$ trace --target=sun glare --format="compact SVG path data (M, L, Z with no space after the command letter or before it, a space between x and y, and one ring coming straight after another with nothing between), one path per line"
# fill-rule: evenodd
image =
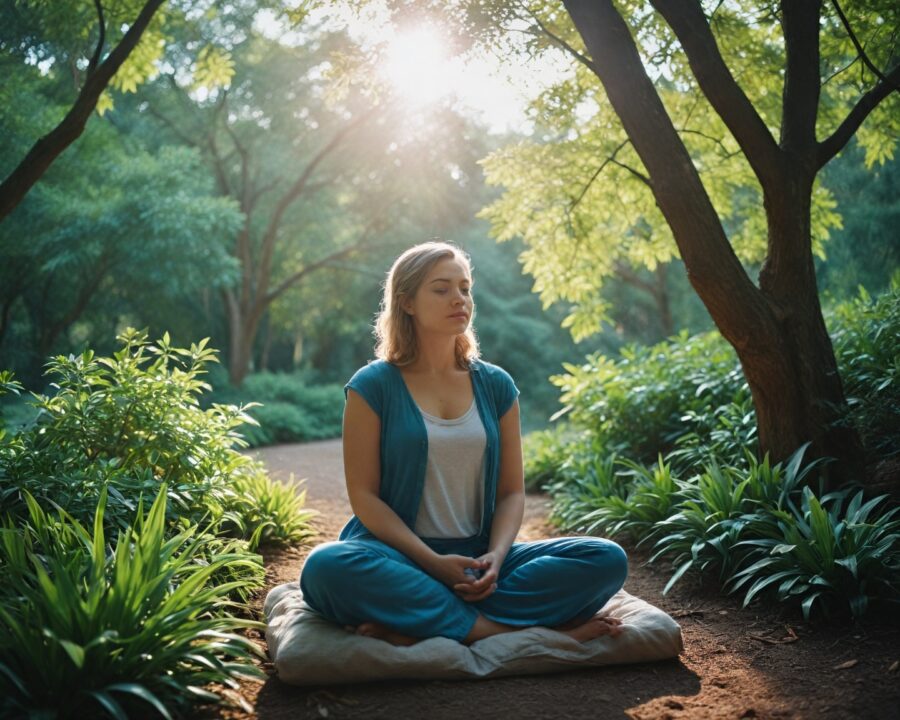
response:
M451 68L446 49L438 33L432 28L426 26L410 29L397 33L389 43L385 66L385 73L388 79L401 94L410 102L416 104L426 104L435 101L451 90Z

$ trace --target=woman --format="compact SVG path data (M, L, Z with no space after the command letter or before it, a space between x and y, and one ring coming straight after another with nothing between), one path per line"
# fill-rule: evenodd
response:
M552 627L580 641L621 632L619 621L596 614L624 582L628 570L625 554L617 544L597 538L563 538L527 543L514 543L524 515L524 485L517 389L507 372L481 360L471 322L474 309L469 258L453 244L430 242L411 247L398 258L389 272L377 327L377 360L357 371L345 387L343 446L346 483L353 516L336 542L319 545L308 557L299 580L306 602L319 613L357 633L405 646L427 637L444 636L468 644L492 635L538 625Z

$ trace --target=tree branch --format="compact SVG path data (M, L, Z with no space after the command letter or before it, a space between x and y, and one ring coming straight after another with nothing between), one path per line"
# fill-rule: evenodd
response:
M94 72L87 77L75 102L63 120L49 133L38 140L11 174L0 185L0 222L9 215L59 155L82 134L101 94L137 44L156 11L165 0L147 0L137 18L121 40Z
M642 173L628 165L612 158L611 162L632 174L633 176L644 184L652 191L653 187L651 179Z
M840 20L848 34L860 58L867 67L884 83L888 83L894 90L898 87L896 83L891 84L888 79L874 64L870 59L861 45L837 0L832 0L832 4Z
M360 249L366 245L371 236L371 231L363 232L362 238L355 243L304 267L284 280L265 296L264 302L267 306L289 289L298 283L309 274L328 265L332 262L343 258Z
M780 146L794 156L793 164L800 160L810 165L806 172L814 172L816 145L815 127L817 117L821 83L819 64L819 22L820 0L792 0L781 4L782 21L786 50L786 59Z
M564 4L590 52L597 74L616 113L647 172L653 195L674 236L690 280L725 337L738 349L746 349L752 339L740 329L758 326L763 318L771 320L771 312L760 292L753 284L737 258L695 167L644 67L629 28L611 0L564 0Z
M555 45L568 53L578 61L594 72L596 71L591 60L578 51L563 39L551 31L530 8L526 6L525 9L532 19L538 26L543 34L547 36Z
M90 61L87 70L87 75L90 76L96 68L100 60L105 42L105 20L101 0L94 0L98 15L99 31L99 38L95 52Z
M695 0L652 0L653 7L660 13L676 35L686 55L692 72L702 92L733 135L763 187L779 172L780 150L769 130L723 60L710 26L703 13L700 3Z
M376 107L372 107L355 118L337 132L327 144L320 149L310 161L297 179L277 203L262 239L262 249L256 286L264 294L269 283L272 259L278 230L285 212L306 190L313 174L326 157L339 147L349 134L368 121L380 110Z
M579 204L589 189L596 180L607 165L614 161L616 154L629 142L628 138L619 144L615 149L612 154L603 161L585 185L577 197L573 199L568 208L570 212Z
M844 120L830 136L818 144L816 155L816 169L820 169L836 155L846 144L872 110L895 89L900 79L900 63L888 73L885 81L880 83L862 96Z

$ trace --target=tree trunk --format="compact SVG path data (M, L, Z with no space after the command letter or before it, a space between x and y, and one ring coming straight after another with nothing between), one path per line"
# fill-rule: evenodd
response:
M224 290L224 303L227 317L229 334L229 352L228 361L229 381L234 387L239 387L251 369L252 350L258 328L258 323L252 323L253 314L241 304L232 290Z
M738 125L748 119L744 112L729 126L741 137L742 147L761 178L769 224L769 254L760 277L760 288L755 287L738 261L697 172L642 63L628 27L611 0L563 0L592 58L590 63L649 175L649 184L677 244L691 282L723 336L735 348L749 383L757 413L760 451L769 453L773 462L782 461L805 442L812 441L812 456L836 456L839 462L828 470L831 487L845 480L863 480L863 465L859 439L853 429L839 424L846 406L830 341L819 306L812 260L809 223L812 183L816 171L815 123L806 116L815 112L815 99L803 83L786 83L785 92L793 90L797 96L785 99L786 149L773 144L761 124ZM720 74L713 78L729 91L736 87ZM722 88L709 86L711 92Z

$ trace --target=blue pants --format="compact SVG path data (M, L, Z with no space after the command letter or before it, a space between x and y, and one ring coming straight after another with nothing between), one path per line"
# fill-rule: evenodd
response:
M570 537L513 544L501 567L495 592L479 602L466 602L399 551L372 537L319 544L308 557L301 573L300 583L305 601L317 612L338 624L355 626L363 622L376 622L404 634L421 638L441 636L461 641L467 637L479 614L497 622L513 626L554 626L573 620L586 620L602 608L623 585L627 574L627 559L621 547L614 542L598 538ZM442 541L439 552L477 557L463 539L457 544L452 541Z

